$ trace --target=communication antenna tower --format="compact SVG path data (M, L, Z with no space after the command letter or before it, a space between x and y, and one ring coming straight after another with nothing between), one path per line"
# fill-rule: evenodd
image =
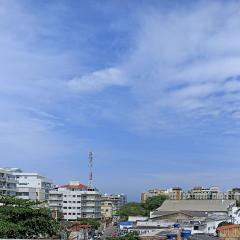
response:
M89 158L88 156L89 160L89 165L88 163L89 167L89 186L92 187L93 177L92 169L93 167L93 152L90 151L89 154Z

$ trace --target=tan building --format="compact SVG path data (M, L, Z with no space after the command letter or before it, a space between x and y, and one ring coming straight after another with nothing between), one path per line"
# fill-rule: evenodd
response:
M240 239L240 225L224 225L226 226L222 226L217 228L218 234L220 238L220 239L229 240L233 240Z
M168 195L170 200L181 200L183 195L183 190L179 187L175 187L171 188L168 192Z
M222 192L221 193L218 187L203 188L205 187L195 187L189 191L186 193L185 193L183 198L185 199L196 200L215 200L228 199L226 194Z
M148 198L161 195L165 195L168 196L168 190L156 189L153 189L149 190L145 192L141 193L141 203L145 203Z
M231 199L235 200L240 201L240 188L232 188L232 189L227 191L228 200L229 198L231 201Z
M126 195L122 194L106 194L106 193L101 196L101 212L102 218L107 219L113 218L113 217L117 215L117 213L118 209L126 203L127 199L126 200Z
M161 195L167 195L169 200L233 200L240 201L240 188L233 188L229 190L224 192L220 191L219 187L214 186L210 187L205 187L199 186L201 187L195 187L190 190L186 192L183 191L182 188L178 187L173 187L169 189L165 190L159 189L152 189L142 193L141 196L141 203L145 203L148 198L151 197Z

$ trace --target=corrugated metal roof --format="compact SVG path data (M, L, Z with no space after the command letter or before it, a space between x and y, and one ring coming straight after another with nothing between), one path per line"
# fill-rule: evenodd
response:
M205 212L203 211L210 212L226 212L228 209L229 205L237 201L233 200L167 200L162 204L163 205L156 210L159 211L200 211Z

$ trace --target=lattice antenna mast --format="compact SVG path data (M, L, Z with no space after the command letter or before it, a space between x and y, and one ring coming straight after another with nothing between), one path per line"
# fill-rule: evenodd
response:
M88 163L89 167L89 186L92 187L93 181L93 175L92 171L93 167L93 152L90 151L89 154L89 165Z

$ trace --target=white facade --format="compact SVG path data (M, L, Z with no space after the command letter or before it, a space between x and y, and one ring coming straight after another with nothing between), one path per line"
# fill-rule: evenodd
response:
M80 183L79 181L72 181L67 185L61 186L54 190L50 191L49 206L52 209L57 210L57 207L62 212L65 220L77 220L77 218L101 218L101 194L97 189L89 187Z
M36 201L36 200L40 201L44 201L48 199L49 197L49 191L53 186L52 182L47 179L46 177L42 176L37 173L25 173L18 169L19 170L12 169L12 173L15 177L17 182L16 195L20 198L28 200L32 200Z
M16 184L17 184L15 176L7 169L0 168L0 194L12 196L15 196L16 194Z
M49 196L48 205L50 209L60 211L62 210L63 198L63 193L59 191L58 190L57 188L49 191Z
M232 223L236 224L240 224L240 208L238 207L232 207L231 212L230 211L229 215L231 218Z

